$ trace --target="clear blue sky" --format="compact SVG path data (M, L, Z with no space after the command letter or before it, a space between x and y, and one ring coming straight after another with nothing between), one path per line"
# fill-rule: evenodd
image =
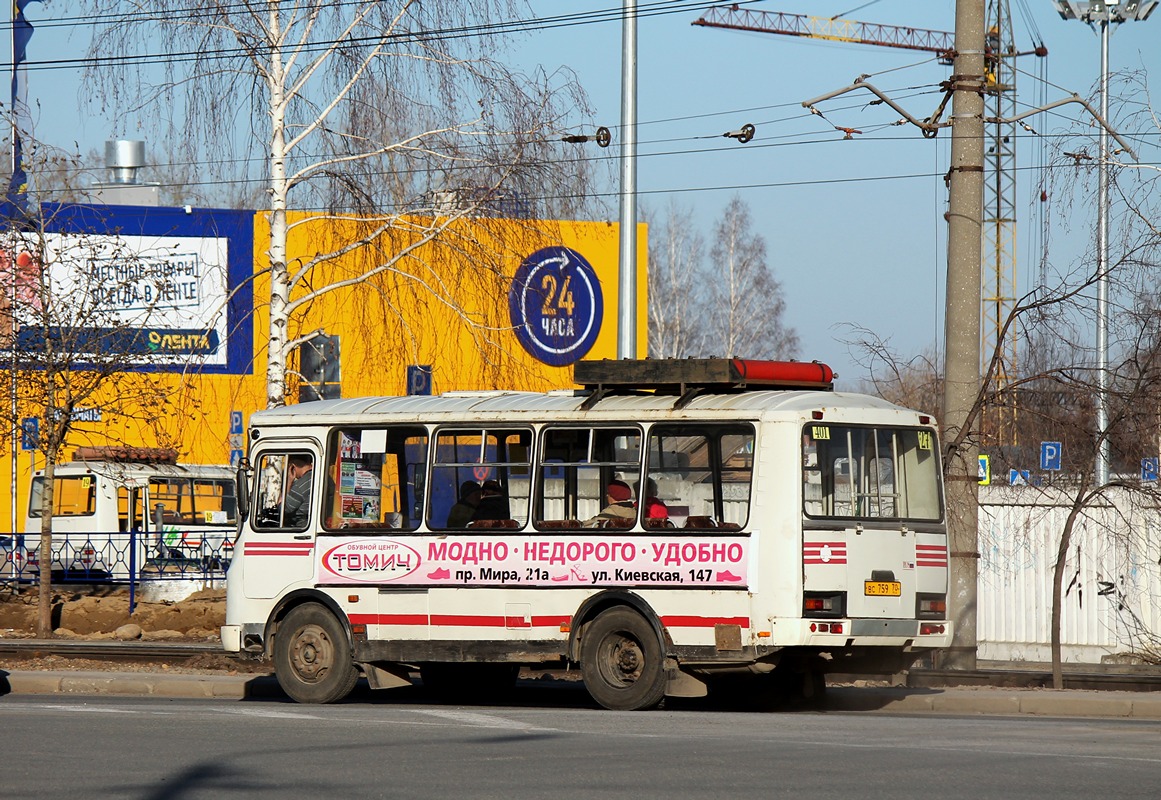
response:
M848 387L865 376L842 345L844 322L870 327L905 356L942 342L946 247L944 172L948 169L950 133L925 141L913 127L882 127L898 119L890 108L865 106L871 95L856 92L819 106L833 123L866 131L848 142L800 103L847 85L863 73L920 119L933 112L939 96L933 89L951 70L919 52L691 26L698 11L644 17L639 23L639 188L642 203L661 209L671 196L697 209L705 234L734 191L751 205L756 229L768 242L771 263L787 294L789 323L801 334L802 357L830 362ZM524 52L543 63L567 63L578 72L604 124L617 124L620 111L620 22L545 31ZM1049 101L1077 92L1087 96L1097 82L1100 64L1100 37L1083 22L1061 20L1048 0L1026 0L1034 22L1049 49ZM954 30L954 0L880 0L847 14L867 1L769 0L752 8L947 31ZM1161 75L1161 11L1148 21L1128 23L1114 30L1110 51L1112 70L1142 68ZM1017 186L1017 293L1026 291L1039 272L1032 172L1020 171ZM1071 264L1089 244L1093 219L1075 218L1076 236L1053 235L1053 262ZM1019 59L1018 94L1021 110L1036 103L1037 58ZM1063 129L1083 112L1074 105L1029 123L1042 134ZM572 0L540 0L535 6L543 13L563 14L613 5ZM1021 51L1034 44L1015 0L1011 1L1016 44ZM748 122L757 126L757 138L744 146L719 136ZM1022 135L1016 148L1020 167L1032 167L1033 143ZM1156 134L1142 159L1157 163Z
M859 92L821 105L830 122L866 131L848 142L822 119L808 115L801 102L847 85L863 73L919 118L932 113L940 97L934 87L951 73L925 53L691 26L700 12L681 0L674 0L675 13L657 13L639 21L639 201L660 212L671 197L695 209L704 234L734 192L751 206L756 231L766 238L772 266L786 293L789 323L800 333L803 358L825 360L840 374L840 385L852 386L865 376L843 346L844 322L870 327L903 355L912 355L941 342L946 248L944 172L948 169L949 132L927 141L911 127L888 127L898 116L887 107L866 107L869 95ZM620 108L621 24L614 21L550 28L530 34L512 53L518 64L572 67L591 98L599 124L618 125ZM1017 48L1032 49L1032 36L1020 13L1025 5L1049 49L1049 101L1075 91L1088 96L1099 76L1099 37L1082 22L1061 20L1048 0L1011 0ZM68 70L31 71L28 94L35 110L38 138L68 149L100 148L112 128L105 119L77 119L77 76ZM771 0L753 8L949 31L954 27L954 0ZM1141 69L1161 75L1161 14L1151 20L1119 26L1112 38L1112 70ZM1032 171L1022 170L1018 182L1018 294L1038 275ZM82 56L87 45L86 31L65 32L45 26L38 30L29 48L30 61ZM1054 234L1052 260L1067 266L1090 245L1093 222L1080 204L1072 235ZM532 0L538 14L555 17L618 7L614 0ZM1018 95L1021 108L1036 103L1036 58L1019 61ZM1031 123L1040 133L1059 131L1083 112L1073 106ZM75 13L63 3L30 6L32 21ZM748 122L757 127L756 139L743 146L720 136ZM1016 146L1020 167L1032 167L1033 143L1024 135ZM1155 135L1142 160L1158 163ZM637 0L640 6L663 11L651 0Z

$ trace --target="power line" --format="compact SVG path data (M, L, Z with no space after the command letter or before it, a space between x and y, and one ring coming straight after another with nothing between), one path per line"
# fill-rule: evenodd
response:
M386 43L421 43L452 40L483 36L494 36L543 31L563 27L621 21L624 16L623 7L608 8L544 17L537 17L446 28L319 40L303 44L298 52L319 53L337 45L364 46ZM204 60L226 60L251 56L252 49L240 45L212 50L190 50L151 54L135 54L85 57L68 59L28 60L23 65L30 70L93 68L118 65L131 66L187 63ZM704 7L702 0L658 0L637 6L636 18L645 18L683 13ZM193 16L216 16L217 10L206 11L200 7L188 13ZM129 22L161 21L161 17L150 15ZM171 11L163 18L170 19L180 13ZM363 0L340 5L366 5ZM741 0L742 4L751 3L758 0ZM47 27L42 23L37 23L38 27Z

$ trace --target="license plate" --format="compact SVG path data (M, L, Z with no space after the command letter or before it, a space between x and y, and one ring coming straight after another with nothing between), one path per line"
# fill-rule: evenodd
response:
M864 586L864 594L867 596L890 596L897 597L901 595L901 583L896 581L865 581Z

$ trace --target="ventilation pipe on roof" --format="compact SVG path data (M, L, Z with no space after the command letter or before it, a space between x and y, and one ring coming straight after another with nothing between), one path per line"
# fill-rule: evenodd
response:
M105 145L105 154L106 166L110 171L111 183L118 185L134 185L139 183L137 175L139 169L145 165L145 142L138 140L108 140Z

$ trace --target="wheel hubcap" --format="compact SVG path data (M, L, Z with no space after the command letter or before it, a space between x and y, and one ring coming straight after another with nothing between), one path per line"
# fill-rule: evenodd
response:
M605 664L607 668L605 672L606 678L613 684L622 686L634 683L640 677L644 661L643 655L638 643L631 639L623 637L610 638Z
M317 626L307 626L297 632L291 654L291 660L295 671L304 681L313 682L322 678L328 670L333 660L333 647L325 632Z

